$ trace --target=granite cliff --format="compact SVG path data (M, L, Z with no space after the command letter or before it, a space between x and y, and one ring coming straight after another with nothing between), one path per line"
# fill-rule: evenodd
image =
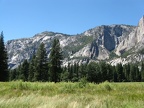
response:
M8 61L11 68L14 68L26 59L30 60L32 56L37 50L38 46L43 42L45 45L47 52L48 57L49 55L51 46L54 38L58 38L60 41L61 47L63 51L64 58L63 62L63 66L68 64L68 62L73 63L75 62L82 63L93 61L97 62L103 60L113 65L115 65L118 63L124 63L142 61L144 58L144 17L142 17L139 22L137 26L125 25L124 24L120 25L104 25L93 28L86 31L80 34L75 35L71 35L60 33L46 31L41 33L39 33L34 36L30 38L25 38L21 39L11 40L6 43L6 47L8 52L8 57L9 57Z

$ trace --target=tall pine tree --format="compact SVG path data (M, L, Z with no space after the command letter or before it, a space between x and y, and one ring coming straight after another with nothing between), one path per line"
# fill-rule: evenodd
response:
M55 82L55 83L59 81L60 81L60 74L62 70L61 67L62 54L60 46L60 43L58 39L54 39L52 46L51 52L50 55L50 62L49 67L50 65L49 69L50 67L49 71L50 75L50 81Z
M20 73L20 79L22 79L24 81L28 81L29 68L28 70L29 66L29 64L27 60L24 60L24 61L21 66Z
M48 64L47 59L46 50L43 43L41 43L38 49L35 60L35 66L36 72L34 74L34 81L47 81L48 79L48 70L47 72L48 68Z
M141 67L141 80L144 81L144 62L142 62Z
M92 63L88 64L88 68L87 66L88 70L88 81L98 83L100 82L100 78L99 80L101 74L100 73L100 68L98 64L94 62L90 62Z
M117 77L119 82L122 82L124 79L123 67L121 63L119 65L118 63L116 67Z
M36 65L35 58L36 58L35 54L34 54L31 61L30 60L29 66L29 70L28 81L34 81L34 74L36 71Z
M8 59L7 55L7 51L5 47L4 41L3 37L4 39L3 32L1 32L0 39L0 81L8 81L8 66L7 59Z

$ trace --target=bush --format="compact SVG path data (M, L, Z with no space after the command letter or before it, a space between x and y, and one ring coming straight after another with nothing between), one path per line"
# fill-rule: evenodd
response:
M79 82L79 88L85 88L87 85L88 84L87 79L88 78L84 77L80 79Z
M10 88L15 89L25 90L29 89L29 85L28 82L18 81L14 83L10 86L12 87Z
M111 91L112 89L109 84L105 84L105 86L104 86L107 91Z
M112 89L109 82L105 81L107 82L102 83L102 88L103 86L104 90L111 91Z

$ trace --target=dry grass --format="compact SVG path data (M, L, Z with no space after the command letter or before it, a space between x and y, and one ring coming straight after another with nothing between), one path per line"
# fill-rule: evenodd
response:
M144 83L110 83L106 82L98 85L91 83L88 84L84 87L82 89L80 85L79 87L79 83L70 83L72 82L67 83L63 82L59 83L44 83L36 82L32 83L28 82L23 82L19 81L17 82L0 83L0 108L144 108Z

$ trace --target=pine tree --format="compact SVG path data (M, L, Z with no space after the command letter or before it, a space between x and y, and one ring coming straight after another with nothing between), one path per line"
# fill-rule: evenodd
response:
M117 75L118 77L116 70L116 66L113 66L113 80L114 82L118 82Z
M75 63L75 67L76 75L77 79L79 79L79 73L78 72L79 68L79 64L77 63Z
M144 81L144 63L142 61L141 68L141 80Z
M124 79L123 67L121 63L119 65L118 63L116 67L117 77L119 82L122 82Z
M79 79L86 77L85 78L87 77L87 72L88 74L87 69L87 64L81 64L78 69L79 77Z
M109 82L113 80L113 69L111 65L110 64L106 64L107 72L107 76L106 74L107 78L107 79Z
M73 75L72 65L69 63L68 64L68 77L69 81L72 81Z
M68 78L69 73L68 72L68 68L66 66L61 70L63 70L61 74L61 81L69 81Z
M104 81L106 81L108 76L107 75L107 66L105 62L101 62L99 65L100 67L101 77L100 75L101 79L102 83Z
M129 79L130 71L130 64L129 63L123 66L123 70L125 77L125 81L129 81L130 77Z
M136 82L140 82L141 80L141 75L137 64L135 64L136 71L135 72L136 75L135 80Z
M50 81L55 82L55 83L59 81L60 81L60 74L62 70L61 67L62 54L60 46L60 43L58 39L54 39L52 46L51 52L50 55L50 59L49 57L50 61L49 67L50 65L49 69L50 68L49 70L50 76Z
M74 65L72 65L74 64L70 65L70 72L71 80L70 81L74 82L76 78L75 77L74 69Z
M5 46L4 41L3 37L4 39L3 32L1 32L0 39L0 81L8 81L9 76L8 75L8 65L7 61L8 57L7 56L7 52Z
M28 71L29 64L27 60L24 60L24 61L21 66L20 73L20 79L22 79L24 81L28 81L28 77L29 69Z
M14 70L10 70L9 79L11 81L16 80L17 74L17 73L16 69L12 69Z
M100 78L99 80L100 76L100 69L98 64L94 62L91 62L88 66L88 81L93 82L99 83L100 82Z
M36 68L35 57L36 57L35 54L34 54L31 61L30 60L29 67L29 72L28 81L34 81L34 73L36 72Z
M21 70L22 64L20 64L16 70L17 74L16 79L19 80L21 79Z
M131 82L134 82L135 81L136 73L135 75L136 69L134 64L131 64L130 67L130 73L129 77Z
M35 66L36 72L34 74L34 81L47 81L48 79L48 64L47 59L46 50L43 43L41 43L38 49L35 60Z

